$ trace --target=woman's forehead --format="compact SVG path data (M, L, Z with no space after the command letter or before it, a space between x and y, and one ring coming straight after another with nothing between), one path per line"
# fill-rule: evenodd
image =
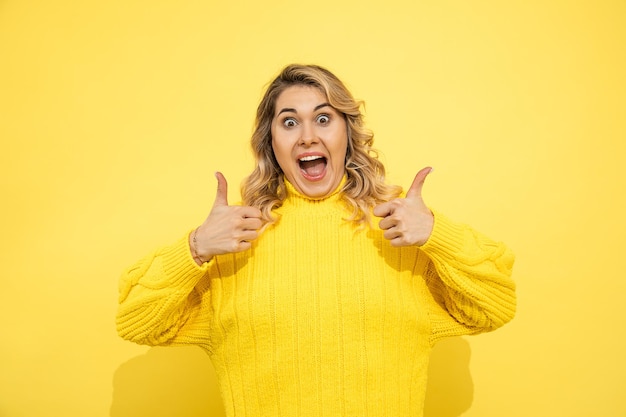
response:
M294 85L283 90L277 98L275 105L275 114L277 115L282 112L287 111L291 111L297 113L300 111L313 111L323 104L328 105L328 100L324 93L318 88L314 86L302 85Z

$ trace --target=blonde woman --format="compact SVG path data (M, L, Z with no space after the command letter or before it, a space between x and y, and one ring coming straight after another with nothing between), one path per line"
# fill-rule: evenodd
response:
M217 197L206 221L170 246L166 246L138 262L122 275L117 325L121 337L146 345L198 345L209 354L217 373L227 416L300 416L321 415L346 416L422 416L429 356L432 346L443 337L473 334L494 330L512 319L516 310L515 286L510 277L514 256L507 247L426 207L420 192L430 168L420 170L406 193L384 181L385 171L372 148L372 135L363 125L361 106L336 76L322 67L311 65L289 65L270 84L258 108L252 147L258 165L242 185L243 205L228 205L226 179L217 172Z

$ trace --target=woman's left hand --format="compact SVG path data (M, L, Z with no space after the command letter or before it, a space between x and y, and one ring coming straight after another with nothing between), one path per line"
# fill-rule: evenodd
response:
M430 236L434 225L434 217L431 211L425 204L422 197L422 188L427 175L432 171L432 167L425 167L417 173L411 186L408 190L405 198L398 198L388 202L377 205L373 211L374 215L383 219L379 221L379 226L384 232L384 237L390 241L392 246L396 247L417 245L420 246L426 243Z

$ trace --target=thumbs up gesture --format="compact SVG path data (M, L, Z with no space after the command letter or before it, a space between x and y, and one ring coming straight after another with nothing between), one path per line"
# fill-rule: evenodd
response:
M249 249L253 240L257 239L259 230L263 224L261 211L256 208L248 206L232 206L228 204L227 193L227 182L222 173L216 172L216 176L218 183L216 197L212 208L207 218L190 237L190 244L194 258L198 264L209 261L213 256L228 253L240 252Z
M422 188L427 175L432 171L432 167L425 167L417 173L411 186L408 190L405 198L399 198L376 206L373 211L374 215L383 219L379 221L379 226L384 232L383 236L395 247L416 245L421 246L428 240L432 231L434 223L434 217L432 213L425 204L422 197Z

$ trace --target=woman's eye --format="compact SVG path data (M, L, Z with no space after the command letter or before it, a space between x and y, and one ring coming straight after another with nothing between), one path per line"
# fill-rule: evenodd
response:
M286 127L293 127L297 124L295 120L291 118L287 118L283 121L283 125Z
M323 114L323 115L318 116L317 121L321 124L326 124L330 122L330 117L327 115Z

